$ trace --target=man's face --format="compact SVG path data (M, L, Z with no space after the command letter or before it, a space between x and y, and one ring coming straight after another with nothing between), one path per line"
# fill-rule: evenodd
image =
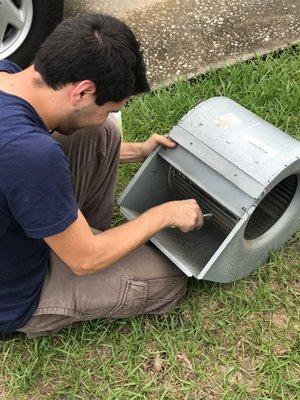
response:
M126 103L126 99L119 102L108 102L100 106L95 103L95 98L94 93L87 91L80 94L80 96L75 97L75 101L71 96L70 106L61 119L56 129L61 133L67 135L72 133L78 129L88 127L98 126L104 123L111 112L118 112L124 105Z
M105 122L109 114L109 113L118 111L122 108L126 101L126 100L117 103L113 102L108 102L101 106L96 105L95 103L85 107L77 109L65 115L65 117L57 127L56 129L61 133L67 135L72 133L76 130L87 127L99 126Z

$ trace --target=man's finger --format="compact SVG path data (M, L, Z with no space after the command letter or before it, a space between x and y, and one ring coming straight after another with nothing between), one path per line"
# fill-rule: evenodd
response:
M165 136L157 135L155 135L154 139L155 139L157 143L170 148L174 148L176 146L176 142L175 142L171 139Z
M204 219L203 214L199 206L199 209L197 221L197 229L201 229L203 227L204 223Z

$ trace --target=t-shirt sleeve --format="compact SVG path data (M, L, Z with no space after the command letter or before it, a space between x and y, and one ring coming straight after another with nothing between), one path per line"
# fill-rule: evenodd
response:
M59 233L63 231L72 223L77 219L78 207L75 198L72 185L69 163L59 143L50 137L46 137L41 140L36 137L31 140L26 137L10 143L6 151L7 156L10 157L9 173L6 175L5 184L5 196L9 207L15 219L29 237L38 239L51 236Z
M20 72L21 70L21 68L14 63L8 60L0 60L0 71L4 71L6 72L13 73Z

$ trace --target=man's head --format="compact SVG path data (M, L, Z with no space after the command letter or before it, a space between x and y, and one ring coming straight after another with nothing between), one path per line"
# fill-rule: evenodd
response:
M131 30L122 22L108 15L96 14L86 14L78 17L66 20L60 24L41 46L34 60L34 69L40 74L43 81L49 88L60 93L57 98L63 101L66 97L65 112L58 128L66 132L72 129L90 125L97 125L104 122L109 112L119 110L128 98L137 94L149 91L149 85L147 81L145 66L139 44Z

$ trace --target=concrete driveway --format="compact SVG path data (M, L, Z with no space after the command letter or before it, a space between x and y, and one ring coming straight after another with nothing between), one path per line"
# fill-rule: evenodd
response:
M142 44L147 62L149 79L153 86L158 86L170 83L180 77L192 77L207 70L211 66L216 67L233 63L241 59L249 59L255 54L263 54L286 46L300 40L300 0L139 0L65 0L65 17L77 15L84 12L105 12L120 18L132 28Z

